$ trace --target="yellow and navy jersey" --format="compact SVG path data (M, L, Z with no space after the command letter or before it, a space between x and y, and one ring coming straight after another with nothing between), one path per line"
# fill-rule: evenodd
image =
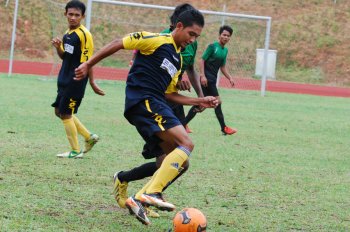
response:
M75 75L75 70L81 63L85 62L92 56L94 47L92 36L90 32L82 25L73 30L67 30L63 37L61 48L64 50L62 65L58 77L58 87L66 87L72 84L76 85L76 88L85 88L87 80L88 78L84 79L82 83L77 83L72 79Z
M198 44L197 40L192 43L188 45L183 49L182 48L181 54L183 61L182 68L182 72L180 76L181 77L183 73L187 70L188 67L194 65L196 55ZM165 29L167 30L163 30L162 33L171 33L171 30L169 29Z
M181 53L181 48L176 45L171 34L153 33L143 31L132 33L123 38L123 43L124 49L132 50L134 49L138 50L133 65L130 70L127 78L126 97L125 112L134 105L146 98L153 97L165 102L165 93L177 92L176 83L181 72L182 60Z

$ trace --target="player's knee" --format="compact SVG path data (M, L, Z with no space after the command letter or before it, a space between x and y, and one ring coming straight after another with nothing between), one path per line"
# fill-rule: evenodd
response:
M191 152L192 152L193 148L194 150L194 145L192 141L193 140L188 139L188 140L181 142L183 143L179 145L185 148Z
M187 149L190 152L192 152L193 148L194 150L194 145L191 139L188 135L188 133L184 133L178 145L183 147Z

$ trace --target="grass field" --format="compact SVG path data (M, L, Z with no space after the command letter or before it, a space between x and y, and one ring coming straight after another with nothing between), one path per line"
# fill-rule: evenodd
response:
M222 136L213 110L207 110L195 118L190 125L194 132L191 136L195 144L189 171L166 191L166 198L180 209L186 207L200 208L207 217L209 231L350 231L350 142L349 99L290 94L268 93L266 97L261 97L259 92L228 90L222 89L223 109L227 124L238 128L238 134L231 136ZM15 75L9 79L6 75L0 75L0 231L160 231L164 232L171 228L171 222L174 212L161 212L162 218L151 220L152 224L147 227L141 224L125 210L118 208L112 194L112 176L115 171L128 169L145 162L140 153L143 143L136 130L123 118L124 82L103 81L99 84L107 93L105 97L96 96L89 87L78 115L82 122L94 132L100 135L101 141L81 160L56 159L55 154L69 150L62 124L54 115L51 105L56 95L56 80L39 77ZM134 194L147 180L130 183L129 193Z

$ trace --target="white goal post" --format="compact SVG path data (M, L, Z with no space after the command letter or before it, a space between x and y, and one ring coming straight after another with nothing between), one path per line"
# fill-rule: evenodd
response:
M252 85L245 89L258 90L260 88L261 96L265 96L266 89L268 57L271 25L271 17L241 14L204 10L200 10L203 14L205 18L205 27L199 40L199 48L196 57L198 60L207 45L217 39L218 35L218 30L224 20L224 23L233 26L234 32L228 46L229 50L227 65L229 72L234 76L243 80L246 85ZM103 40L103 44L110 42L113 38L107 38L111 33L114 37L121 37L128 33L141 30L147 30L153 32L159 32L169 27L169 16L176 7L137 3L108 0L87 0L86 21L86 27L91 30L95 38L94 41ZM255 76L254 72L257 49L263 49L264 51L261 77ZM132 56L124 53L128 57ZM99 45L95 46L98 50Z

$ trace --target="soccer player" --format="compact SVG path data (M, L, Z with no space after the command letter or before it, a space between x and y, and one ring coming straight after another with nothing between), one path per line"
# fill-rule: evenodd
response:
M157 158L155 162L149 162L127 171L116 172L114 175L114 195L118 204L121 208L125 208L125 202L128 197L127 191L128 183L133 181L142 179L153 175L160 166L162 161L165 157L165 154L159 146L153 147L148 144L145 144L142 154L145 159ZM194 69L194 62L198 44L196 40L194 42L186 46L187 47L180 52L183 59L183 62L180 75L178 80L177 87L180 90L189 90L191 86L188 81L182 79L182 75L186 70L188 77L198 96L199 97L203 97L203 93L201 87L198 73ZM175 27L180 14L188 10L194 9L194 7L187 2L176 7L170 18L170 28L161 32L164 33L171 33ZM185 118L185 115L183 105L171 102L167 102L172 109L176 117L183 123ZM180 174L175 178L177 178L181 175L188 169L189 164L187 161L183 166ZM160 217L157 213L147 208L146 209L150 217Z
M126 94L124 116L135 127L146 143L161 147L163 152L167 154L160 167L149 182L133 197L127 198L126 205L130 212L135 214L136 218L146 225L150 223L144 208L144 204L153 205L160 209L170 211L175 209L174 205L162 199L163 188L177 176L181 170L182 165L189 157L194 146L185 129L166 102L166 99L182 105L198 105L202 107L215 107L218 103L217 98L210 96L199 98L188 97L178 94L176 86L182 65L181 49L194 42L201 33L204 23L204 16L197 10L193 9L183 12L179 17L173 32L169 34L150 33L145 31L132 33L122 39L116 39L104 47L89 60L78 67L75 72L77 80L84 78L90 68L104 58L122 49L135 49L139 50L127 78Z
M215 108L215 113L218 120L220 124L222 133L225 135L232 135L238 131L225 125L224 116L222 112L221 105L222 102L220 98L216 84L217 82L217 77L219 68L226 78L228 78L232 86L234 86L234 82L232 76L228 72L226 68L226 61L228 50L225 46L229 41L234 30L229 26L225 25L219 28L219 36L218 40L208 46L203 55L200 64L200 79L203 91L205 96L214 96L218 99L219 103L218 107ZM195 107L192 107L189 111L185 119L185 124L187 124L194 118L197 113Z
M86 61L92 56L93 50L93 41L90 32L81 24L81 20L85 17L85 5L81 1L74 0L67 3L66 5L64 14L67 19L69 28L63 37L63 41L59 38L55 38L52 40L52 44L56 49L58 55L62 60L62 66L58 75L57 85L58 87L56 100L52 105L55 109L55 115L61 119L63 123L69 143L71 147L71 151L56 155L57 157L76 158L82 158L84 153L89 152L99 139L97 135L92 133L83 125L75 114L76 114L84 96L87 80L77 81L73 79L75 75L74 71L80 64ZM90 84L95 93L100 95L104 95L104 93L94 81L92 71L88 74ZM78 140L78 133L82 135L85 139L85 149L81 150Z

